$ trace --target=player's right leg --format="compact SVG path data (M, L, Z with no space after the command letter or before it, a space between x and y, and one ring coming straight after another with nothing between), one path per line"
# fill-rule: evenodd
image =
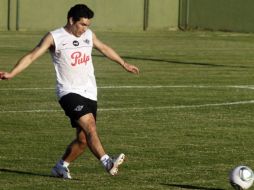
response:
M82 131L80 127L77 127L76 130L76 138L67 148L63 156L62 155L62 160L63 160L69 163L73 162L76 159L82 154L87 146L87 143L86 136L83 131Z
M69 164L72 162L82 154L87 146L86 137L83 131L79 128L77 128L77 136L75 140L68 146L61 160L52 168L51 172L53 176L67 179L71 179L72 178L70 172L70 171L68 168Z

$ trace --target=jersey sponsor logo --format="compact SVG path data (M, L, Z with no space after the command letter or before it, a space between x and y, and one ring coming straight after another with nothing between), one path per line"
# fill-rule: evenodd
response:
M74 41L73 42L74 47L75 46L79 46L79 42L76 40Z
M71 59L73 60L71 64L73 66L74 66L81 64L85 64L85 66L90 59L90 56L88 56L84 53L83 55L81 52L77 51L78 52L73 52L71 55Z

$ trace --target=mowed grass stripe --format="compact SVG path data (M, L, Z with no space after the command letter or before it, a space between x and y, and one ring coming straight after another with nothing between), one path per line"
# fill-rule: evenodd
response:
M98 111L119 111L124 112L128 111L132 111L155 110L170 109L174 109L193 108L209 107L220 106L227 106L236 105L253 104L254 102L254 100L249 100L247 101L230 102L220 103L209 104L193 105L188 105L170 106L146 107L142 107L124 108L99 108ZM10 110L0 111L0 113L32 113L51 112L63 112L63 111L59 109L60 110L19 110L21 111Z

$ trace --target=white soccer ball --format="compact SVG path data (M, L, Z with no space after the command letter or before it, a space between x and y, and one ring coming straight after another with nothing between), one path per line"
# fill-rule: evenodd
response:
M237 166L231 171L229 177L230 183L234 189L239 190L245 189L249 189L253 184L254 179L254 175L252 169L246 166Z

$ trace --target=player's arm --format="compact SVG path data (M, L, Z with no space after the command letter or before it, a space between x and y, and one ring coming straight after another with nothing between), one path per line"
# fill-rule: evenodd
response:
M139 74L139 70L136 66L129 64L122 59L112 48L105 44L97 38L95 34L93 34L93 41L94 47L100 51L100 52L113 61L119 64L126 70L129 72L136 74Z
M14 77L18 74L24 70L32 63L38 58L44 54L54 43L52 35L49 32L40 42L34 49L25 55L20 59L19 59L17 63L10 72L8 72L0 71L0 81L1 79L3 80L10 79Z

